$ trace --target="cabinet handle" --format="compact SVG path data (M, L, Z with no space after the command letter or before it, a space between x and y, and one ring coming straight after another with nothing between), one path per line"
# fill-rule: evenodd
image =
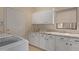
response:
M75 40L75 42L79 42L79 40Z
M65 38L61 38L59 39L63 39Z
M72 46L72 44L69 45Z

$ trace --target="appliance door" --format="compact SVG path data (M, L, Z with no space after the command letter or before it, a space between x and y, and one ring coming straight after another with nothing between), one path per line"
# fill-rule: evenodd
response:
M24 51L29 50L28 47L28 41L22 38L14 37L8 37L0 39L1 40L0 43L0 51Z

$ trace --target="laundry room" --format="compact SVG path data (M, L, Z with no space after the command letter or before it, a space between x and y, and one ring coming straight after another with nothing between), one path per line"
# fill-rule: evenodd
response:
M79 8L77 7L0 7L0 50L3 51L79 51L79 16L78 18L79 14Z

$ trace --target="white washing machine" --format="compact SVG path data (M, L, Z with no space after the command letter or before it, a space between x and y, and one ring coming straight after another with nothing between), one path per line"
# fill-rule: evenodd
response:
M21 37L17 36L7 35L9 36L6 36L0 37L0 51L28 51L29 49L29 44L28 40L25 39Z

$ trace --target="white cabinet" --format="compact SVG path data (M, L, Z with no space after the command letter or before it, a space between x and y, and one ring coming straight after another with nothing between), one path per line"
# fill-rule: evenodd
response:
M54 18L54 13L53 9L49 10L36 12L32 14L32 24L53 24L54 20L53 22Z
M46 50L51 51L55 51L55 36L51 35L47 35L46 38Z
M56 38L56 51L79 51L79 38L66 37L62 37L60 36Z
M40 34L40 48L41 48L46 50L46 43L47 45L46 40L46 38L45 40L46 36L45 34Z
M55 49L55 37L51 35L39 33L31 33L29 37L30 44L31 44L40 48L45 49L43 50L54 51Z
M56 39L56 51L68 51L69 49L69 40L68 42L69 39L65 37L59 36L57 36Z
M59 36L47 34L39 33L31 33L29 37L30 44L31 44L38 47L48 51L79 51L79 38L75 38L63 36Z
M47 48L45 47L46 45L46 40L45 39L46 35L39 33L31 33L29 37L30 44L31 44L40 48L45 49Z
M31 44L38 47L39 45L40 47L40 34L38 33L31 33L29 37L30 44Z
M34 45L35 37L34 33L31 33L29 36L29 38L30 44Z
M41 36L40 41L40 48L50 51L54 51L55 49L55 36L50 35L46 34L41 34L40 38Z

